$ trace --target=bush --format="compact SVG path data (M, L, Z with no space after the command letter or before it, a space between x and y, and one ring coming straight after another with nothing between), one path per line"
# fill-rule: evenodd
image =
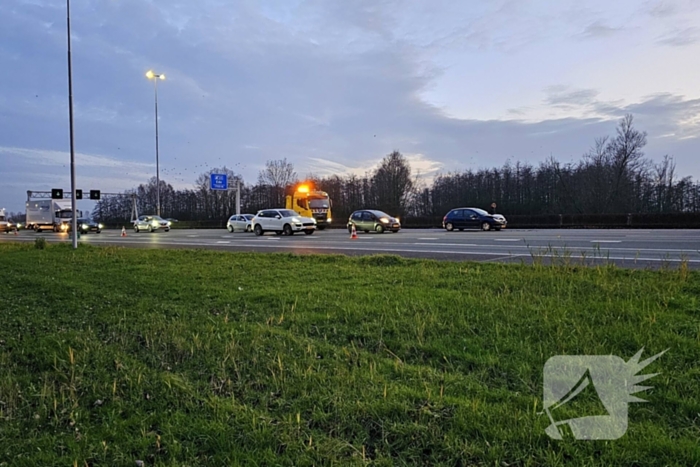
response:
M46 239L42 237L38 237L40 238L36 238L34 244L35 248L38 249L42 250L46 248L47 244Z

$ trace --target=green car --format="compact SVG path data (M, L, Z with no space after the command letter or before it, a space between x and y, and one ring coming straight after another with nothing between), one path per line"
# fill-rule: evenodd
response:
M354 225L357 232L362 231L366 233L373 231L378 233L382 233L386 231L398 232L401 228L400 220L381 211L375 210L360 210L352 213L348 222L348 232L352 232L352 226Z

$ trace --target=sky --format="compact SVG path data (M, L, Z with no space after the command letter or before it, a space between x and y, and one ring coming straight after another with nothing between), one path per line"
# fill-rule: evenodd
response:
M150 69L167 77L158 82L160 177L178 188L191 187L199 174L223 165L243 175L245 183L254 183L266 160L287 158L301 175L364 174L395 149L405 154L415 173L429 180L438 173L493 167L518 161L535 165L551 157L564 162L578 162L600 136L613 135L619 119L631 112L638 129L648 132L647 157L659 162L665 154L675 158L677 175L700 179L700 3L695 0L469 0L404 0L72 0L71 5L73 81L77 188L119 193L145 182L156 174L155 145L154 84L144 74ZM27 190L70 189L66 17L66 0L1 0L0 5L0 207L23 212Z

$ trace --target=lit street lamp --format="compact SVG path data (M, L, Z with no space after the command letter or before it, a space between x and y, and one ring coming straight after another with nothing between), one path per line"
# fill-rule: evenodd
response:
M160 200L159 166L159 154L158 131L158 110L157 87L157 83L159 79L164 80L166 76L163 74L157 74L150 70L146 73L146 77L150 80L152 78L154 82L155 100L155 127L156 149L156 162L157 192L157 200L156 213L159 217L161 213L160 210L161 205Z

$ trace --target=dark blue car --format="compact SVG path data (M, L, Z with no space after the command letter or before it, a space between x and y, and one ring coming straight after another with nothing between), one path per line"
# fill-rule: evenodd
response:
M448 231L470 229L480 229L485 231L492 230L499 230L506 228L507 222L504 216L497 214L491 214L479 208L467 207L469 208L457 208L453 209L444 216L443 221L443 227Z

